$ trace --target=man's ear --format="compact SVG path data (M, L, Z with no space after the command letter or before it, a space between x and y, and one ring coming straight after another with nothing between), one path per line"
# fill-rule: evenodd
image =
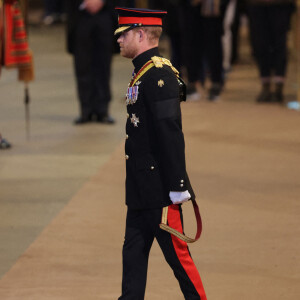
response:
M139 36L139 40L140 42L144 40L145 36L145 32L143 30L139 30L138 32Z

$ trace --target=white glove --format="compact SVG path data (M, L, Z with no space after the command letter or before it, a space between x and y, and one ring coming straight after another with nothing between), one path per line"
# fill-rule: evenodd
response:
M178 192L170 191L169 195L171 200L173 204L178 204L183 203L189 200L191 197L191 196L187 189L186 191L182 192Z

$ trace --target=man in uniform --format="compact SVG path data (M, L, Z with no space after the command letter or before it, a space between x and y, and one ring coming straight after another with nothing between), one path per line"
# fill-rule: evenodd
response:
M110 74L113 40L113 8L112 1L98 0L66 0L66 6L68 15L67 24L67 42L68 50L74 57L74 64L80 110L80 115L74 121L74 125L82 125L94 121L107 124L113 124L114 120L109 114L109 103L111 99L110 82Z
M159 228L164 207L168 206L167 221L169 226L183 233L181 203L195 197L186 172L184 142L181 119L180 101L185 99L184 84L180 78L177 71L168 60L161 57L158 51L158 44L162 29L162 19L166 12L153 10L122 8L116 8L119 15L119 27L115 32L118 37L121 55L127 58L133 59L134 73L126 94L127 115L125 155L126 161L126 203L128 207L126 225L125 241L123 247L123 271L122 294L119 300L132 299L140 300L144 298L149 254L154 238L156 238L167 262L173 270L185 298L189 300L200 299L206 299L200 276L190 255L187 243Z

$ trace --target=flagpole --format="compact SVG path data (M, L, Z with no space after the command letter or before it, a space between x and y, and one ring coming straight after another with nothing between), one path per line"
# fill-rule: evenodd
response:
M296 28L295 32L296 36L296 49L297 69L297 91L297 99L299 103L300 101L300 0L297 0L297 4L296 19Z
M28 82L25 81L24 94L25 115L25 125L26 135L28 142L30 139L30 104L29 87ZM28 40L28 0L23 0L21 3L22 11L23 9L24 24L27 37L27 42Z

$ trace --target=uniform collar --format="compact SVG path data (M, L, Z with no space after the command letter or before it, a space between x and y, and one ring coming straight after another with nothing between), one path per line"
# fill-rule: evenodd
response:
M135 73L137 73L142 67L145 63L151 59L151 57L156 56L162 56L159 54L158 47L154 47L156 48L152 48L140 54L140 55L133 59L133 61L132 61L135 68Z

